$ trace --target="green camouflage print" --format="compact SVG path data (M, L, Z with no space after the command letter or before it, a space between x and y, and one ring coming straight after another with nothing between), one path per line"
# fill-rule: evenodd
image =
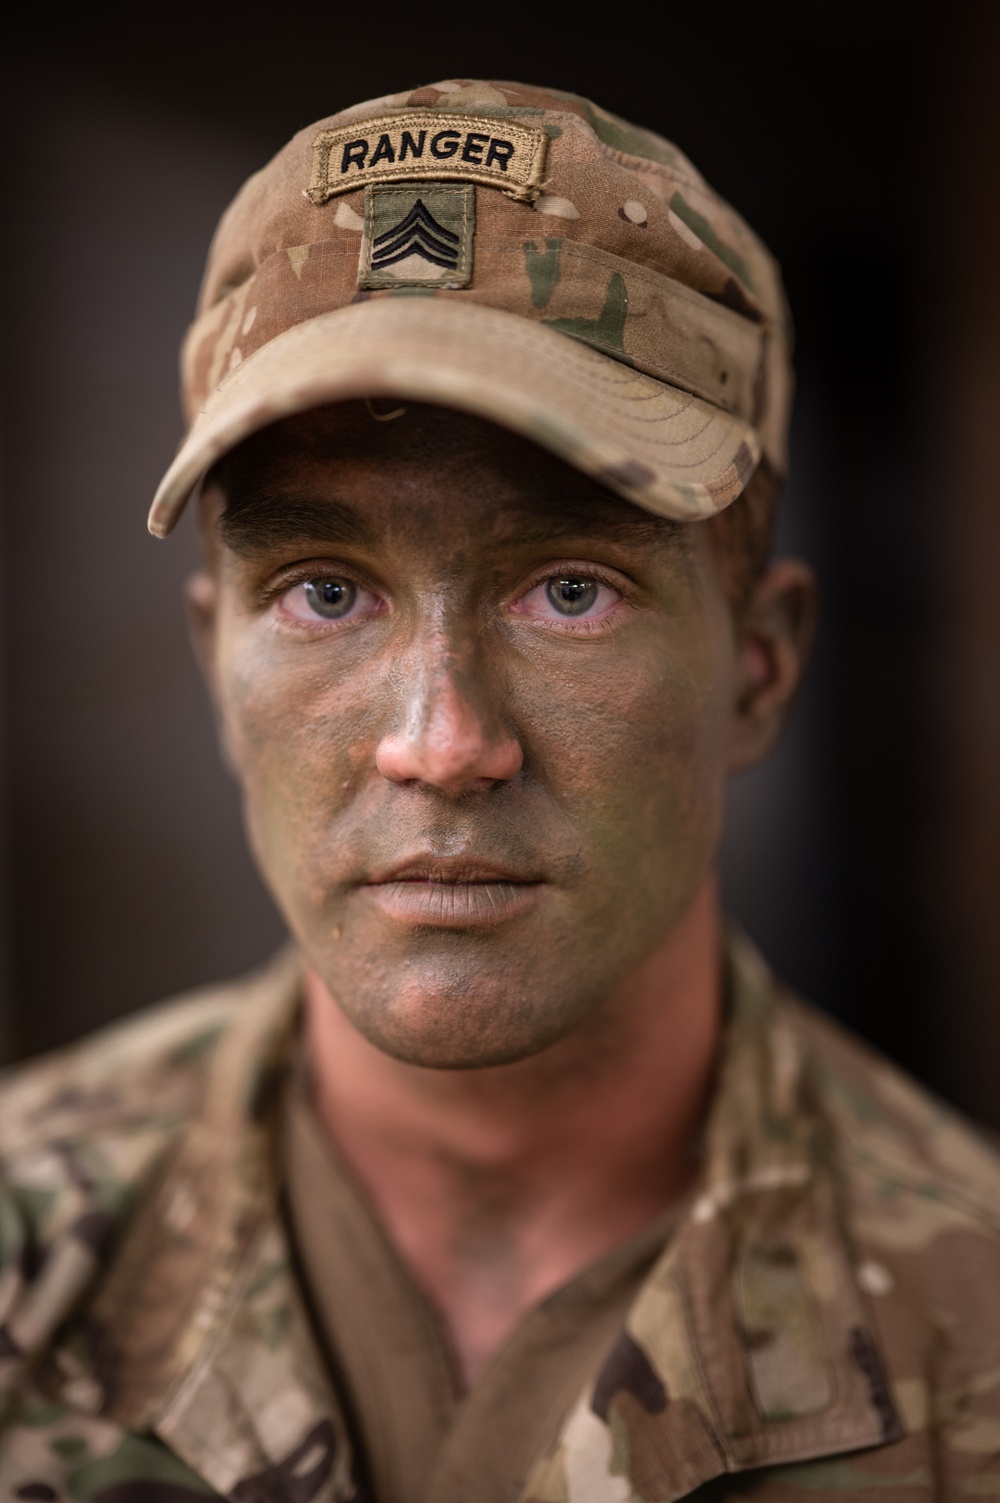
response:
M711 515L738 496L763 456L777 477L785 475L792 387L790 321L777 265L758 237L674 145L573 95L519 83L448 80L351 107L303 129L244 186L220 221L208 260L196 317L185 340L181 381L191 430L154 500L149 525L159 537L168 533L193 486L218 455L255 428L315 402L381 394L378 381L395 377L399 396L462 405L547 443L552 431L506 404L494 388L508 384L500 365L457 377L454 387L411 376L398 348L359 368L342 389L328 369L324 382L305 375L302 390L260 355L316 322L332 350L358 329L382 327L372 309L382 300L426 298L434 311L414 361L432 372L456 310L469 311L468 339L502 359L521 322L565 336L604 358L582 366L579 378L559 371L559 355L536 340L525 350L510 384L518 388L527 369L555 362L535 403L540 409L604 413L606 455L594 449L593 423L570 424L555 446L560 455L647 508L685 520ZM482 183L471 164L464 229L425 219L445 261L414 259L409 271L397 265L404 251L378 269L371 260L376 239L389 233L390 207L406 201L406 185L373 186L359 170L325 193L312 188L317 142L346 135L408 122L419 137L418 121L472 123L483 131L530 130L545 142L542 178L521 199L504 192L502 181ZM420 194L446 195L462 185L421 180L410 184L415 211ZM616 399L629 394L643 408L643 423L632 425ZM461 266L447 267L447 236L461 243ZM474 313L487 310L502 316L470 327ZM237 426L217 429L223 411ZM461 175L459 157L447 169Z
M610 278L618 277L622 310L615 350L637 368L668 382L684 371L684 384L719 405L756 421L777 470L783 471L789 385L772 366L772 354L787 364L792 334L778 269L762 242L674 146L648 131L629 125L574 96L518 84L464 84L451 81L352 107L302 130L265 169L247 183L223 218L212 247L196 320L186 340L183 371L187 414L192 418L226 374L286 328L357 299L359 244L366 220L362 186L318 207L304 193L314 139L323 130L417 107L517 118L546 128L550 136L544 191L529 205L487 189L478 195L475 270L471 285L459 298L537 319L540 309L586 341L586 325L600 320ZM563 247L545 303L539 304L529 259L540 242ZM705 336L700 320L710 319L713 338ZM558 287L557 306L547 307Z
M730 943L731 1016L706 1133L699 1190L598 1371L588 1376L553 1445L525 1481L519 1503L663 1503L680 1497L832 1500L844 1494L919 1500L1000 1496L1000 1159L949 1111L824 1018L779 991L752 947L738 937ZM297 959L288 953L259 975L149 1012L9 1075L0 1087L0 1151L5 1189L0 1204L0 1498L103 1503L189 1503L220 1496L242 1503L361 1503L348 1428L303 1305L277 1200L274 1111L298 1016Z

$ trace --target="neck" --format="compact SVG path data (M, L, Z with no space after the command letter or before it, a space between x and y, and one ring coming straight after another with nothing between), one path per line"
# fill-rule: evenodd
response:
M404 1262L442 1314L469 1382L527 1309L645 1225L685 1192L694 1175L693 1144L714 1063L720 1019L717 886L711 878L664 941L580 1030L532 1058L504 1066L464 1071L439 1071L399 1062L371 1045L349 1022L314 971L306 971L307 1032L321 1120L368 1194Z

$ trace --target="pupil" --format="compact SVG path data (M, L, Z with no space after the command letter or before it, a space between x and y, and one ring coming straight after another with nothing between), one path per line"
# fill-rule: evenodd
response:
M357 588L351 581L347 580L327 578L307 581L304 588L311 607L318 615L326 619L334 619L344 616L351 608L356 600Z
M592 606L597 597L598 587L595 581L569 577L550 580L547 587L547 593L552 604L561 614L573 616L581 615Z

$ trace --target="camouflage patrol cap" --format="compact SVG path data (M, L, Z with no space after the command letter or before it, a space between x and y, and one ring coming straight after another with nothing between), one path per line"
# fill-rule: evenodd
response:
M282 417L328 402L384 396L426 401L476 414L521 433L650 511L681 520L705 519L738 497L763 456L778 475L784 474L791 382L789 327L778 267L758 238L672 144L571 94L516 84L451 80L354 106L304 129L244 186L222 219L211 248L198 309L183 350L183 392L191 427L153 502L148 527L163 537L213 463L252 432Z

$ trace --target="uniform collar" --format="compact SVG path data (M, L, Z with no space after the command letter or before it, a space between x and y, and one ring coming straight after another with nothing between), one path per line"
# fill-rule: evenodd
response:
M831 1455L891 1442L903 1436L855 1273L855 1262L842 1213L835 1155L793 1005L776 999L773 979L756 951L738 935L728 945L733 1007L707 1130L703 1189L631 1308L623 1333L567 1421L552 1454L537 1467L523 1496L524 1503L578 1495L579 1478L601 1476L601 1486L585 1495L595 1503L624 1503L635 1495L668 1503L719 1475Z
M842 1214L835 1153L792 1005L777 1000L771 975L745 939L729 942L732 1008L706 1131L702 1189L630 1310L624 1331L572 1410L550 1455L537 1464L521 1503L584 1496L593 1503L625 1503L632 1495L672 1501L718 1475L888 1443L902 1435L861 1294ZM278 1205L273 1114L298 1012L298 965L289 957L259 981L216 1048L201 1109L186 1128L134 1219L92 1307L87 1351L103 1415L130 1430L152 1430L216 1490L246 1503L261 1496L297 1503L343 1503L356 1497L348 1429L309 1324Z

